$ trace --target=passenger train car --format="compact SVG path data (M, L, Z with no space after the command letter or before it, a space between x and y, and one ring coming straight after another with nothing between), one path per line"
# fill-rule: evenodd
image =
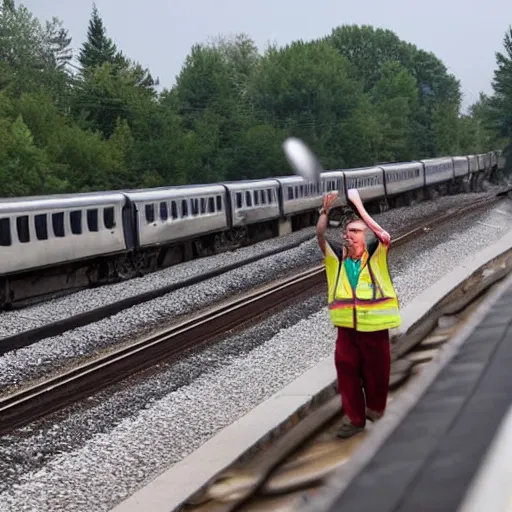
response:
M130 278L189 259L235 248L262 239L280 235L313 224L325 192L336 190L340 194L334 207L340 209L347 207L346 190L357 187L364 202L370 210L382 211L391 206L407 204L435 190L458 190L464 185L475 190L476 176L482 176L502 163L501 151L484 154L438 158L411 162L391 163L356 169L341 169L322 172L320 183L309 183L297 176L286 176L257 180L121 191L39 197L9 198L0 201L0 308L39 294L47 294L66 289Z

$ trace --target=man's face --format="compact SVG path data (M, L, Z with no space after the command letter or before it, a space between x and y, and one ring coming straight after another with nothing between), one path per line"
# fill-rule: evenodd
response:
M343 235L344 240L346 241L346 245L350 247L359 248L365 245L365 239L366 225L361 221L353 221L348 224Z

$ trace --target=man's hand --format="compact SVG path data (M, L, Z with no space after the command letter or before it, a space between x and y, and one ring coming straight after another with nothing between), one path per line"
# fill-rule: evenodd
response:
M382 242L389 247L391 238L389 233L383 230L379 233L379 237Z
M335 192L330 192L324 195L323 198L323 209L327 212L328 212L332 205L336 200L338 196L338 192L334 191Z

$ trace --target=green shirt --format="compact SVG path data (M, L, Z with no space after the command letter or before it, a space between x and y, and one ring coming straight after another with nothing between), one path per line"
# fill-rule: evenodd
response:
M344 259L345 271L346 269L348 279L353 289L356 289L358 281L361 269L361 259L355 260L349 258Z

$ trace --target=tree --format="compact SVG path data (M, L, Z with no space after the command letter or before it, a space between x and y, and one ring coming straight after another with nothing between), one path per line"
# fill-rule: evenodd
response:
M407 69L411 69L411 63L414 50L414 46L400 40L398 36L390 30L381 29L366 25L359 26L355 25L343 25L334 29L331 34L326 40L353 64L358 76L363 80L364 89L369 92L380 79L382 66L390 62L398 62Z
M453 75L449 74L443 63L434 55L419 49L415 46L399 39L391 30L376 29L369 26L349 26L345 25L335 29L326 40L353 64L358 77L362 80L365 91L371 91L380 80L384 67L393 62L400 64L416 81L418 100L411 114L410 148L415 148L418 157L436 156L448 146L448 140L438 140L442 136L453 135L452 131L440 126L438 112L440 108L451 119L446 123L451 126L456 126L461 102L460 84Z
M80 51L80 73L71 72L71 37L57 18L40 22L30 11L13 0L0 1L0 195L23 195L160 186L275 176L290 171L282 151L282 140L290 134L304 138L320 157L325 167L333 169L364 166L391 160L407 160L447 153L485 151L499 144L496 128L511 126L503 115L510 111L511 32L506 35L504 55L499 58L494 96L477 101L469 115L459 118L460 85L436 56L420 50L388 30L364 26L336 27L328 37L308 42L296 41L284 47L271 46L261 56L254 42L245 33L193 45L174 86L159 94L150 71L124 54L111 38L95 4L91 12L87 38Z
M9 12L14 12L15 10L15 4L14 0L3 0L2 11L2 12L11 11Z
M89 24L87 35L87 39L83 44L79 54L79 59L80 64L84 70L91 69L101 66L106 63L113 64L119 64L122 58L118 52L116 46L112 40L107 36L105 27L95 4L93 4L93 8Z
M45 27L23 6L16 8L12 2L0 12L0 88L9 87L15 95L24 92L45 90L54 94L54 96L61 94L67 77L62 68L71 57L69 46L71 41L61 23L57 18L53 18L51 22L47 22Z
M381 67L381 78L372 89L371 94L377 113L382 135L377 151L378 161L405 161L413 159L418 150L410 134L414 127L414 115L418 108L418 92L416 80L403 65L396 61L388 61Z
M133 85L153 90L152 89L159 82L154 80L149 71L137 63L130 61L122 52L118 50L112 39L107 36L107 32L99 13L95 4L93 4L93 9L89 23L87 39L83 44L79 54L79 61L82 67L82 71L85 75L89 71L93 71L97 68L107 64L111 65L113 72L129 70L133 79Z
M490 119L494 121L495 128L499 131L500 135L512 138L512 28L510 26L503 39L504 53L496 52L497 69L495 70L492 85L494 93L493 97L489 101L489 109Z
M360 158L359 150L360 144L364 144L369 135L363 123L356 121L363 111L368 114L368 106L360 83L354 78L355 72L349 61L325 41L317 41L306 43L299 41L280 49L270 47L261 61L253 82L253 93L255 108L263 122L306 140L321 157L325 165L337 168L346 165L351 165ZM371 122L367 126L373 126Z
M51 22L46 22L46 31L44 39L47 48L46 52L50 57L50 65L52 65L59 69L63 68L72 60L72 51L70 47L72 40L67 30L62 27L62 23L56 18L54 17Z

